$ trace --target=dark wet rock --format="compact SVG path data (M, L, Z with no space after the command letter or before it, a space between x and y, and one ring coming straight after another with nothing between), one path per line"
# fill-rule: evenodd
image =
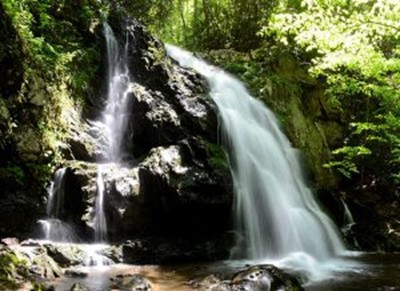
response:
M129 238L132 233L150 235L157 232L182 233L218 233L227 229L229 225L232 200L231 189L232 185L222 150L216 151L217 145L213 146L199 138L179 141L179 144L165 148L160 147L151 150L147 158L137 167L131 167L127 165L103 165L101 169L105 186L105 195L104 206L108 224L114 226L109 231L109 238L114 239ZM66 192L66 197L77 197L74 203L79 206L71 209L72 213L70 217L80 218L84 220L88 228L93 228L95 196L97 192L97 183L98 167L94 164L80 162L69 164L70 169L69 183L73 183L73 193Z
M62 148L62 153L66 159L93 162L96 160L97 156L101 156L101 150L100 143L94 136L90 134L91 126L80 119L80 117L75 117L71 122L68 133L68 137L65 144Z
M304 290L297 279L272 265L256 265L237 272L229 281L220 274L213 274L197 279L191 281L188 284L197 290L206 291L284 291L282 290L290 291L300 291Z
M72 291L89 291L90 289L84 285L85 284L78 282L77 282L73 283L73 284L69 290Z
M187 284L197 290L204 291L230 291L231 289L231 285L229 280L225 280L218 274L214 274L195 280L192 281Z
M123 262L131 264L152 264L175 263L182 263L198 261L211 261L226 258L229 254L229 250L231 246L232 239L228 236L221 236L218 238L215 237L206 241L182 239L160 238L152 238L131 240L124 243L122 247L123 257Z
M27 233L32 232L32 225L35 225L40 214L43 210L41 201L38 196L28 196L27 193L32 193L36 191L36 185L28 184L31 190L27 191L23 187L18 190L19 184L16 183L12 173L8 169L0 168L0 183L1 187L0 200L0 236L4 237L11 236L16 236L21 238L25 238Z
M303 289L297 279L284 272L276 267L272 265L260 265L258 266L254 266L239 272L234 275L232 279L232 290L237 291L249 291L278 290L299 291Z
M180 234L184 233L188 235L198 233L208 234L217 233L226 230L229 225L230 214L232 202L230 177L219 172L208 164L206 150L199 140L182 141L179 145L164 147L159 147L152 150L149 155L139 167L140 192L143 197L142 206L134 211L144 214L146 225L146 230L159 233Z
M176 141L176 139L183 136L180 118L174 108L168 103L160 92L156 91L155 92L147 90L138 84L134 84L133 86L134 96L133 113L134 118L133 123L134 141L137 146L144 152L156 146L170 144Z
M125 276L116 278L113 287L113 289L123 290L142 291L151 291L152 287L151 283L148 279L143 276L138 274L134 274L134 275Z
M98 164L82 162L74 162L67 165L71 168L72 176L71 181L73 181L81 194L82 200L79 201L85 210L77 214L85 224L88 235L92 237L94 230L93 224L95 213L95 204L97 193L97 179L99 171L101 171L104 184L105 197L104 202L104 209L108 225L113 225L109 229L108 235L110 239L118 239L124 236L124 229L127 228L129 229L130 221L123 222L126 211L138 198L139 192L138 169L129 165L107 164L101 165L101 170Z
M129 129L133 132L133 146L129 147L133 149L135 156L139 156L148 152L151 148L175 143L180 139L197 134L204 136L211 141L216 142L217 130L216 106L211 99L207 96L205 82L200 76L189 70L181 68L168 58L163 44L148 33L146 28L133 19L129 18L118 25L111 23L118 38L121 42L128 39L129 43L128 55L129 63L135 84L131 84L132 112ZM120 22L114 19L115 23Z
M69 269L65 270L65 276L71 277L74 278L86 278L88 275L88 273L80 270L74 269Z
M60 266L65 267L73 266L75 265L82 264L84 260L84 254L82 250L79 246L70 244L69 245L65 244L45 244L44 246L49 256L53 258Z

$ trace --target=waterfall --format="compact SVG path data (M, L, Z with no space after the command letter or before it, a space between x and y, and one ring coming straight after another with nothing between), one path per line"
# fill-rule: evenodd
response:
M106 149L105 153L107 162L119 163L123 161L125 152L125 135L129 119L129 100L128 96L129 90L130 78L128 66L127 53L129 44L127 38L123 49L121 49L111 27L105 22L103 28L106 42L107 52L107 98L105 107L102 113L102 122L105 130L104 134L106 142ZM107 241L107 226L104 205L104 198L106 191L101 166L99 166L96 183L97 183L97 195L95 205L95 241L99 242L103 242Z
M341 228L341 230L345 237L354 247L359 248L359 245L357 240L353 232L353 226L356 224L353 217L351 212L343 198L340 198L341 203L343 208L343 224Z
M107 63L108 67L107 76L107 80L108 84L107 89L107 101L102 116L105 127L105 135L107 143L106 154L108 161L113 162L122 162L124 151L124 138L129 118L128 104L129 100L128 96L130 80L129 70L127 66L127 51L129 43L128 43L127 39L123 50L122 51L111 28L107 23L104 23L104 33L106 41L107 51Z
M53 181L52 181L48 190L48 196L47 209L46 207L48 217L59 218L61 215L64 206L65 184L65 178L66 168L60 168L55 172Z
M97 196L95 204L95 226L94 224L95 232L95 241L98 242L105 242L107 237L107 225L104 213L104 208L103 204L104 200L104 194L105 190L102 171L100 166L97 174L97 178L96 182L97 186Z
M235 213L237 230L243 241L238 243L234 257L256 260L268 258L273 259L285 258L291 254L306 254L319 261L324 261L344 251L345 249L335 225L320 208L314 199L312 193L304 181L297 153L280 129L277 120L271 111L261 102L252 97L241 82L225 72L202 61L190 53L168 44L167 49L168 54L183 66L191 68L195 70L207 79L210 89L210 95L217 105L221 124L223 141L228 151L235 192Z
M48 189L48 198L46 210L47 214L47 218L39 220L40 225L41 224L45 239L50 241L61 242L67 242L80 241L74 230L72 226L67 223L63 221L64 217L64 209L65 187L65 180L66 168L59 168L55 173L53 180L50 185Z

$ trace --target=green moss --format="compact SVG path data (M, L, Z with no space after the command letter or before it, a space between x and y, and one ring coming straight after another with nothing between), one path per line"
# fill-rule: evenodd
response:
M228 163L227 155L225 151L221 145L216 144L208 142L206 144L209 158L209 162L212 167L216 169L221 169L225 170L229 168Z
M2 249L0 252L0 287L6 290L15 290L21 287L21 277L28 275L27 261L20 257L12 251L8 249Z

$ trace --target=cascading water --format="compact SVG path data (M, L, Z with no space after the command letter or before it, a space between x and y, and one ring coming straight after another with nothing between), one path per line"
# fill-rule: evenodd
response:
M103 204L104 200L104 191L105 193L103 177L101 167L99 167L96 184L97 184L97 196L95 206L95 213L96 213L94 229L95 227L95 241L98 242L105 242L107 237L107 226L105 217L104 212L104 208Z
M64 206L65 184L65 178L66 168L59 168L56 172L49 188L48 193L49 194L48 198L47 209L46 208L48 217L54 217L58 218L61 214Z
M103 122L105 126L107 145L106 153L108 161L113 162L121 162L124 152L124 139L129 118L128 105L129 100L128 96L130 80L127 57L127 51L129 43L127 39L123 50L122 51L111 28L107 23L104 23L104 32L107 48L108 73L107 75L108 79L107 98L106 105L102 115L103 115Z
M70 242L79 240L72 227L67 223L63 221L64 202L65 190L65 180L66 168L59 168L56 172L50 186L48 190L47 213L47 218L38 221L41 224L45 239L47 240L59 242Z
M343 225L341 228L342 233L343 233L347 240L351 240L350 241L354 247L359 248L359 245L357 240L353 232L353 226L356 224L350 210L347 205L344 199L340 198L341 204L342 202L343 212Z
M106 106L102 114L102 121L105 131L104 135L106 140L106 161L116 163L123 161L125 138L125 134L129 119L128 104L129 100L128 96L130 80L127 58L128 41L127 40L122 51L111 28L107 23L104 23L104 33L106 41L107 51L107 59L108 71L107 75L108 81ZM99 166L97 177L97 194L95 208L95 240L98 242L105 242L107 239L107 226L104 208L104 200L105 188L101 166Z
M279 259L287 257L293 254L305 254L319 261L324 261L344 251L344 246L334 224L322 211L315 201L311 192L304 181L296 151L279 128L278 123L272 112L268 109L262 103L250 96L244 85L233 77L219 69L207 64L190 53L176 47L168 45L167 50L168 54L183 66L191 68L195 70L206 78L210 87L210 94L217 105L222 127L222 133L228 152L234 183L236 195L235 208L238 231L243 239L244 243L237 246L240 252L235 252L235 256L253 260L268 259Z

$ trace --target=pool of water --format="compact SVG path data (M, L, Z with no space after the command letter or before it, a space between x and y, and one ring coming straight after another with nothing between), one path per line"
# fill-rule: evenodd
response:
M323 281L311 283L304 286L307 291L314 291L321 290L334 291L371 290L380 290L384 291L395 290L400 290L400 254L388 254L364 253L351 259L359 263L358 267L351 271L336 274L331 278Z
M238 270L246 266L245 263L237 262L233 263L224 261L215 263L167 266L158 266L154 265L138 266L119 264L111 266L97 267L83 267L78 270L88 273L87 277L83 278L76 278L64 277L57 279L54 283L55 290L70 290L71 286L76 282L80 282L93 291L97 291L108 290L114 283L112 278L119 276L124 276L138 274L142 275L148 279L152 284L153 291L180 291L195 290L187 283L194 279L215 273L218 273L227 278L229 278ZM365 253L347 258L355 262L356 267L350 270L333 272L330 278L314 282L305 283L304 287L306 291L329 290L337 291L348 290L380 290L384 291L395 290L400 290L400 254L388 254Z

